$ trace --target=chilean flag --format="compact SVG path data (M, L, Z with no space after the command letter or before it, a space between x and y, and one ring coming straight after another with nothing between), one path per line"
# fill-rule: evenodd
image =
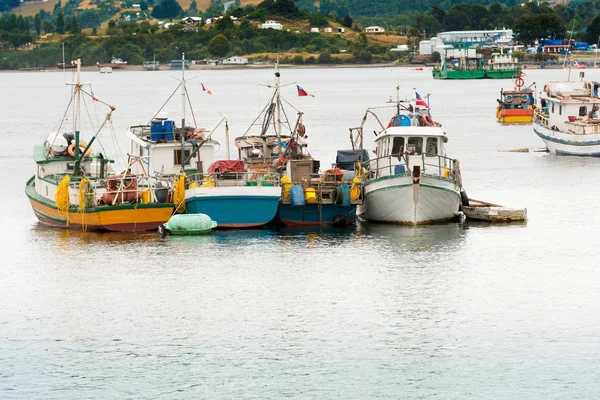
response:
M298 96L307 96L316 97L312 94L310 94L307 92L301 87L297 85Z
M210 95L212 94L211 90L210 90L203 85L203 83L201 83L202 89L202 91L208 92L206 93Z
M422 107L429 108L428 104L425 102L417 92L415 92L416 102L416 106L420 106Z

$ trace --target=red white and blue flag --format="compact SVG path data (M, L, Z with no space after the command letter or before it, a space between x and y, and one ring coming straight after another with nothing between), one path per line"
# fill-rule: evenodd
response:
M203 85L203 83L201 83L202 89L202 91L207 92L207 94L211 95L212 94L211 90L210 90Z
M314 95L309 93L306 91L301 87L297 85L298 96L308 96L315 97Z
M422 107L429 108L428 104L422 99L418 92L415 92L416 102L416 106L420 106Z

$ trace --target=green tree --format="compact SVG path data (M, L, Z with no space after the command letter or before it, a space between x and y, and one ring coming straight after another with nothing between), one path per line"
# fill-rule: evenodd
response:
M318 63L321 64L327 64L331 63L332 58L330 53L328 52L322 52L324 53L320 53L318 57Z
M59 12L58 16L57 14L56 25L56 32L59 34L64 34L65 32L65 25L64 16L63 12Z
M313 26L319 27L323 27L328 26L328 22L329 22L327 17L321 14L311 14L309 20L310 24Z
M432 53L431 58L431 62L437 63L441 62L441 54L438 52L436 51Z
M38 36L41 34L41 19L39 13L35 15L34 20L34 25L36 32Z
M187 11L188 14L193 15L197 14L198 12L198 10L196 0L192 0L189 7Z
M213 55L217 57L223 57L229 52L231 48L231 44L227 38L222 34L218 34L211 39L208 45L208 51Z
M155 18L160 18L158 19L167 18L175 18L181 15L183 11L179 3L175 0L161 0L153 9L151 15Z
M296 64L304 64L304 60L303 56L299 55L296 55L293 59L293 63Z
M75 34L79 33L81 32L81 28L79 24L78 23L77 18L74 14L72 17L69 25L69 29L70 33Z
M344 26L348 28L352 28L353 20L348 13L343 19L342 24Z
M587 28L587 30L585 38L588 43L597 43L598 39L600 36L600 15L594 18L589 24Z
M566 34L566 28L562 19L559 15L552 13L545 13L543 14L527 14L517 20L514 27L515 34L520 41L528 45L533 44L536 40L549 38L554 39L563 39Z

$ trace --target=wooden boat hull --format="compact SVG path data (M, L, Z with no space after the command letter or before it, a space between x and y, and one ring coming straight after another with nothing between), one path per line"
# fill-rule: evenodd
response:
M93 231L112 231L135 232L155 230L170 219L175 206L171 203L134 204L126 204L110 206L101 206L87 209L81 213L77 208L73 207L67 212L59 211L55 203L36 194L32 176L26 187L26 193L35 214L40 222L50 226L63 228Z
M346 226L355 222L357 205L352 203L350 206L339 206L332 203L328 204L306 204L303 206L294 206L288 203L280 203L277 214L277 220L284 225L293 227L306 226L328 226L339 225Z
M497 110L496 116L499 122L507 124L521 124L532 123L534 111L531 107L530 109L505 109Z
M558 155L568 155L583 156L600 157L600 128L598 133L584 134L576 134L557 130L553 130L534 121L534 131L539 138L544 142L550 153Z
M267 224L275 218L281 196L281 188L265 186L236 186L234 187L203 187L187 189L185 195L186 210L188 214L201 213L207 215L218 224L218 228L248 228L261 226Z
M462 210L467 219L492 222L522 222L527 221L527 212L526 208L509 208L494 204L475 200L469 200L469 206L462 205Z
M406 225L423 225L437 223L451 220L455 218L457 214L461 197L459 188L454 180L437 176L421 176L419 184L413 184L413 178L409 173L368 180L364 186L364 203L360 206L359 215L369 221L384 223L392 223Z

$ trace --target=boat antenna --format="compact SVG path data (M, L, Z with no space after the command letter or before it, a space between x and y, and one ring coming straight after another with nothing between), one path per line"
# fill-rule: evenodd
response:
M568 60L568 81L571 81L571 77L572 57L572 37L575 25L575 23L576 19L573 20L573 25L570 33L569 40L568 54L567 55L566 60Z
M182 88L182 112L181 135L181 157L180 155L181 163L181 172L185 171L184 170L185 162L184 156L185 136L185 129L186 95L185 67L185 54L186 53L182 52L182 60L181 64L182 74L181 84Z

